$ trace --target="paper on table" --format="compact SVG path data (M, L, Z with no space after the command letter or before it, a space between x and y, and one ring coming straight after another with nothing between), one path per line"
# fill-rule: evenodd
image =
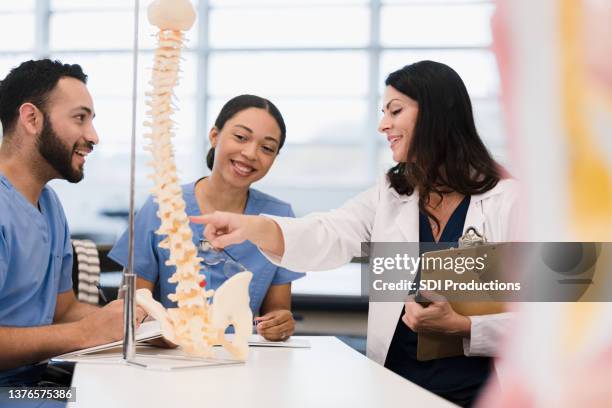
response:
M161 328L159 322L153 320L142 323L136 331L135 336L136 342L140 343L161 337ZM66 358L84 355L95 353L111 349L123 345L123 340L105 344L68 353L56 357L53 359L66 359Z
M259 335L255 334L250 336L248 343L249 346L260 347L273 347L296 348L310 348L310 344L307 339L291 337L284 341L271 341L267 340ZM233 334L226 334L226 338L231 341Z
M254 347L270 347L293 348L310 348L310 342L306 339L298 337L291 337L284 341L271 341L267 340L261 336L256 334L252 334L249 338L248 345ZM225 335L226 341L233 341L233 335L234 334L230 333Z

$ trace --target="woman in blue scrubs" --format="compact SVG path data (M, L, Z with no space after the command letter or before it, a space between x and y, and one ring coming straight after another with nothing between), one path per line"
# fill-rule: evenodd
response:
M241 95L230 100L222 108L209 135L211 147L206 159L211 175L182 186L187 215L191 216L221 211L250 215L265 214L295 217L289 204L251 188L251 184L263 178L270 169L285 141L286 129L282 116L276 106L266 99L251 95ZM226 248L226 259L233 259L254 273L250 286L250 306L259 321L256 331L269 340L284 340L294 332L295 323L290 311L291 299L291 282L305 275L279 267L268 261L252 243L245 242ZM150 196L135 218L135 252L134 270L138 276L137 287L150 289L166 308L177 307L176 303L169 300L167 295L174 293L176 285L167 281L174 272L174 267L166 265L170 251L157 246L164 237L154 233L159 227L160 221L156 214L158 206ZM207 265L201 272L206 273L207 289L216 289L230 276L223 262L213 265ZM127 265L128 235L127 230L120 238L108 256L122 265ZM191 224L194 244L198 246L204 230L204 225Z

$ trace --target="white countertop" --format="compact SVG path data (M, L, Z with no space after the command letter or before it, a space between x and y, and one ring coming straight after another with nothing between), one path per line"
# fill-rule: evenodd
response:
M419 407L453 407L450 403L417 386L368 359L333 337L295 337L308 339L312 348L293 348L251 347L248 360L244 364L185 369L172 372L148 370L123 364L112 365L104 364L78 363L76 367L72 384L76 389L76 402L67 406L72 407L139 407L184 408L188 407L219 408L223 407L300 408L332 407L336 408Z

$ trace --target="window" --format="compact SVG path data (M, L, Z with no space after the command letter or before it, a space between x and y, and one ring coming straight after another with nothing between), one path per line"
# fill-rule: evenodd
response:
M24 60L31 58L35 51L35 41L36 29L35 25L34 0L5 0L0 3L0 37L2 40L0 43L0 77L4 78L10 70Z
M95 126L100 138L100 143L93 154L87 158L86 176L77 189L63 182L54 182L54 187L62 199L73 232L90 234L95 231L102 240L112 242L126 227L125 218L109 217L103 214L127 212L129 186L132 91L133 2L124 0L100 1L50 0L49 35L48 54L64 62L80 64L88 75L88 87L93 97L96 113ZM189 180L202 172L201 161L194 153L195 146L201 146L203 140L196 138L197 41L195 28L187 33L187 49L183 54L181 81L175 92L179 108L174 118L178 123L175 145L176 158L184 180ZM146 8L150 1L141 1L139 25L139 48L137 144L137 204L142 204L148 195L151 185L147 175L151 172L147 164L151 157L143 148L146 142L143 137L146 106L144 92L148 90L155 45L156 28L149 24L146 17ZM102 192L104 194L83 194L83 191Z

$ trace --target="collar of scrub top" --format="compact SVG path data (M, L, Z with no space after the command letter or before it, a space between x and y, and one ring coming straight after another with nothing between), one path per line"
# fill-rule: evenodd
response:
M226 277L229 278L237 273L247 271L246 267L239 262L224 249L220 250L212 246L210 242L204 239L200 239L198 246L200 250L204 260L203 262L207 265L212 266L223 262L224 264L223 270Z

